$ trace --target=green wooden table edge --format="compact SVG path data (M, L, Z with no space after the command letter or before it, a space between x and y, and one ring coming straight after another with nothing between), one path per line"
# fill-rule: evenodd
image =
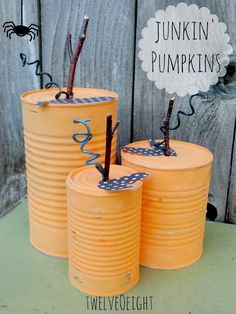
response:
M91 300L70 285L67 278L67 260L47 256L36 251L29 243L28 236L27 202L25 199L9 214L0 219L0 314L35 314L40 313L45 314L120 313L136 313L179 314L236 314L236 300L235 296L236 286L236 226L210 222L206 222L206 232L204 244L204 254L200 261L189 267L183 269L170 271L162 270L153 270L141 267L141 278L139 283L135 288L125 295L126 300L138 300L142 303L143 297L152 298L152 306L150 301L147 309L133 310L129 306L123 311L118 305L118 310L109 310L108 299L102 299L100 309L91 310Z

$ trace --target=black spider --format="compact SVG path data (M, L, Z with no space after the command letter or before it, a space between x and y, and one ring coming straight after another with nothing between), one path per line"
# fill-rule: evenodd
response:
M20 14L21 24L19 25L14 25L16 24L12 21L6 22L3 24L4 32L7 36L8 37L11 39L12 34L16 33L15 34L20 37L23 37L27 35L30 37L30 41L39 35L39 26L35 24L30 24L29 26L25 26L23 22L23 0L21 0L21 7L20 5L21 11L21 16Z
M6 22L3 24L4 32L7 36L8 37L11 39L12 34L16 33L15 34L20 37L25 37L23 36L29 35L30 37L30 42L33 38L34 40L37 34L38 37L39 31L39 26L35 24L31 24L29 27L22 25L14 25L16 24L12 21L10 22Z

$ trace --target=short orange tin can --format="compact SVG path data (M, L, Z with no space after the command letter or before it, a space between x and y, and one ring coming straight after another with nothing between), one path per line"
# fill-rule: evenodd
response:
M83 292L91 295L104 296L118 295L126 292L135 286L139 279L140 234L141 212L142 182L137 182L130 190L114 191L111 192L99 189L97 185L101 178L100 173L92 166L85 166L70 173L67 180L68 210L68 229L69 261L69 279L73 286ZM110 179L113 179L132 174L134 171L123 166L111 165L110 172Z

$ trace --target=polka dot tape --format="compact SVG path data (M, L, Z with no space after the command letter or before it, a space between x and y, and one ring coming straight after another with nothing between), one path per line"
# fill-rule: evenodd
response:
M165 156L164 148L164 144L162 143L158 143L152 140L150 140L150 146L153 148L148 148L130 147L124 147L122 150L125 152L139 155L144 156ZM177 156L176 152L172 149L170 149L170 156Z
M136 183L136 182L144 180L149 174L144 172L139 172L141 173L135 173L131 175L127 176L124 176L118 179L115 179L107 181L100 181L98 185L99 188L108 191L119 191L132 189L132 184Z
M47 101L37 102L36 106L42 106L46 105L50 103L57 104L71 104L94 103L104 102L109 101L113 99L114 99L114 97L104 96L100 96L100 97L82 98L66 99L68 98L60 99L54 99Z

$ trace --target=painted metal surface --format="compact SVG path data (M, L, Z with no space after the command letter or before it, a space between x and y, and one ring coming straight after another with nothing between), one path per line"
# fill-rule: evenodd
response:
M212 155L208 150L200 146L185 142L175 141L170 142L177 153L177 157L157 157L143 156L122 152L122 165L132 168L136 171L145 171L151 175L143 183L142 222L141 239L141 245L140 264L152 268L165 269L173 269L187 266L195 262L201 257L203 250L203 243L205 224L206 207L207 203L211 171ZM148 141L141 141L129 145L137 147L148 147Z
M101 180L101 176L94 166L86 166L72 172L67 179L68 193L68 228L69 250L69 279L73 286L85 293L92 295L106 296L113 295L118 295L126 292L130 289L135 286L139 279L140 226L141 222L141 210L142 182L137 182L131 190L110 192L102 190L97 187L98 182ZM111 178L118 178L122 176L132 174L133 170L121 166L111 165Z
M39 101L53 100L56 90L51 89L49 90L41 90L29 92L22 95L23 107L23 115L26 161L27 169L29 209L30 229L30 239L32 244L39 250L50 255L65 257L67 256L67 219L66 196L66 178L70 171L84 165L87 157L80 151L80 146L72 140L72 134L76 132L84 132L84 128L73 123L73 120L78 118L82 119L91 118L90 126L93 133L93 140L88 145L89 149L101 154L100 161L104 161L106 123L107 113L111 113L116 119L118 97L115 93L103 90L89 89L75 89L75 97L87 97L110 96L115 99L97 103L79 104L48 104L47 106L41 107L34 105ZM116 138L115 136L112 148L112 162L115 162L116 156Z

